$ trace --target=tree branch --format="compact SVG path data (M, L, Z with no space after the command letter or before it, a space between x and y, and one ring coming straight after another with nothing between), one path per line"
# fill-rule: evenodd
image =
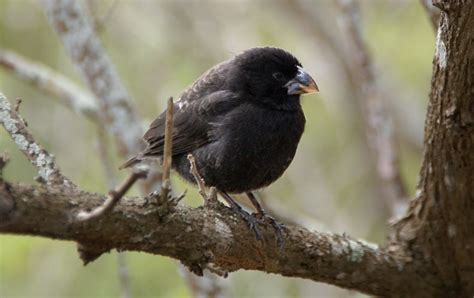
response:
M3 94L0 92L0 122L18 147L38 170L41 180L49 184L58 184L67 187L74 187L74 184L60 172L54 161L54 157L45 150L33 137L29 132L23 120L19 114L11 108L11 105Z
M87 84L99 102L103 123L106 128L113 135L118 146L120 155L125 158L135 154L141 150L143 146L142 137L143 131L132 101L123 84L114 66L107 55L94 31L94 26L78 0L42 0L43 7L51 24L61 39L71 59L78 68ZM156 167L150 167L149 177L142 185L142 193L145 194L160 188L161 184L161 174Z
M474 293L474 197L474 82L474 49L472 41L474 40L474 5L459 1L436 1L443 10L437 36L435 57L433 63L433 76L425 128L425 152L417 192L417 199L411 203L408 215L396 225L397 232L395 240L401 243L405 242L414 256L423 255L440 277L450 297L471 297Z
M171 97L168 99L167 106L165 124L164 149L163 156L163 160L162 173L163 171L161 190L161 204L166 204L168 199L168 195L171 190L170 172L172 163L172 145L173 123L173 112L174 107L173 98Z
M164 217L159 217L159 212L153 204L147 204L144 199L127 197L120 201L108 216L101 218L100 222L71 223L71 216L81 210L94 209L97 204L105 200L104 196L82 191L52 188L25 186L5 183L1 195L11 197L14 201L16 206L9 220L0 219L0 233L30 234L65 240L73 240L101 250L119 249L140 251L172 257L178 259L187 266L229 272L244 269L256 270L288 276L304 278L328 283L347 288L354 289L374 295L388 296L392 293L399 293L403 296L421 287L427 295L436 294L437 290L435 286L429 284L429 273L421 278L416 272L416 262L405 262L404 258L388 252L372 244L353 239L347 236L328 233L310 232L302 228L289 226L284 235L286 244L283 253L273 244L275 234L269 225L262 229L262 235L266 242L263 247L243 220L234 216L232 211L220 203L215 209L201 207L195 209L180 205L176 206L174 212ZM121 228L116 228L119 221Z
M89 119L95 122L99 121L98 114L98 108L94 101L93 96L68 78L44 65L32 61L13 52L0 49L0 65L14 74L19 78L31 84L46 94L51 95L57 98L59 102L70 108L75 112L83 114Z
M393 125L385 103L377 85L374 72L370 53L361 32L359 10L358 6L354 0L341 0L338 2L341 9L341 24L350 39L350 45L353 61L354 73L356 73L358 78L358 91L360 94L362 109L365 113L365 126L367 141L370 147L376 156L376 170L379 178L382 182L383 197L387 199L392 212L392 216L399 217L405 212L408 195L399 170L397 151L394 140Z
M42 3L50 23L61 39L70 57L81 73L89 87L99 101L101 110L105 117L105 121L110 124L106 127L115 137L118 142L120 151L125 155L130 155L139 151L142 146L141 139L142 129L139 124L138 117L131 103L131 99L119 77L117 71L102 47L100 41L95 34L93 26L79 1L71 0L43 0Z

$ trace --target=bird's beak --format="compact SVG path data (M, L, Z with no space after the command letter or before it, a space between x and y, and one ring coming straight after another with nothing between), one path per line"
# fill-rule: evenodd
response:
M291 80L284 85L288 90L288 95L295 95L312 93L319 92L319 88L311 76L302 68L298 66L298 72L296 76Z

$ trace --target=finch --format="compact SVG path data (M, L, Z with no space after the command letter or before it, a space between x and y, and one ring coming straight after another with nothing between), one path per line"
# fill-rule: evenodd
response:
M283 49L271 47L259 47L249 49L228 60L216 65L206 72L182 93L174 107L172 143L172 166L182 177L190 182L195 183L187 157L188 153L194 156L197 168L207 186L214 186L234 211L240 214L254 231L258 239L262 239L257 224L267 219L277 232L278 243L282 245L281 225L265 213L252 192L269 185L279 178L289 166L294 157L305 126L305 119L300 100L300 95L319 91L315 81L302 67L301 63L291 54ZM162 157L164 148L166 110L153 121L143 138L147 145L146 149L126 162L122 167L129 167L145 159ZM247 214L229 195L244 192L258 211L256 215Z

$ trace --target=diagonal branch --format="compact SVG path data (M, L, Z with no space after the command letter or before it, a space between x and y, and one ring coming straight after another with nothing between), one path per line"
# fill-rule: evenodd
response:
M63 175L55 164L54 157L50 154L38 143L35 140L28 130L21 116L12 108L10 103L4 95L0 92L0 122L21 151L22 151L32 164L37 167L41 180L49 184L57 184L66 187L74 187L75 185L67 178Z
M354 71L357 75L362 108L365 112L365 125L367 141L370 147L376 156L376 170L379 178L383 184L383 197L387 199L392 212L392 216L400 217L404 213L408 195L400 173L397 152L394 137L392 122L385 103L377 84L374 72L370 53L361 31L359 10L358 6L354 0L340 0L339 5L341 9L341 24L349 39L349 44L353 58L353 63Z
M105 120L108 124L107 128L116 139L119 145L120 152L126 155L138 152L142 145L141 141L142 129L139 123L137 114L131 102L130 97L121 81L115 68L102 46L94 31L94 27L84 11L80 1L70 0L45 0L41 2L51 24L61 39L71 59L78 68L87 84L98 100Z
M128 191L136 182L137 180L146 178L147 173L149 169L145 169L135 170L119 187L115 190L110 191L107 200L100 206L96 208L89 212L80 211L77 217L77 221L87 221L95 219L105 215L113 209L113 208L118 202Z
M124 158L135 154L142 149L143 143L141 138L143 131L134 105L121 80L113 64L101 44L90 19L79 1L71 0L42 0L43 6L51 25L55 29L70 57L82 75L85 81L99 102L103 124L113 136L118 146L120 155ZM149 177L141 186L142 193L146 194L160 188L161 184L161 175L156 167L150 167Z
M98 108L94 101L94 97L68 78L52 69L44 65L32 61L13 52L0 49L0 65L14 74L19 78L33 85L46 94L54 96L63 104L78 113L84 114L86 117L95 122L99 121L98 116Z

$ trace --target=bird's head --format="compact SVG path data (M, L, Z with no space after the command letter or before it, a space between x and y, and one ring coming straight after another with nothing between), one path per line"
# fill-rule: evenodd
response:
M243 88L254 97L264 101L284 101L298 99L300 95L319 91L318 87L313 79L302 67L301 63L290 53L282 49L271 47L261 47L247 50L235 57L236 71L234 74L239 84L239 88Z

